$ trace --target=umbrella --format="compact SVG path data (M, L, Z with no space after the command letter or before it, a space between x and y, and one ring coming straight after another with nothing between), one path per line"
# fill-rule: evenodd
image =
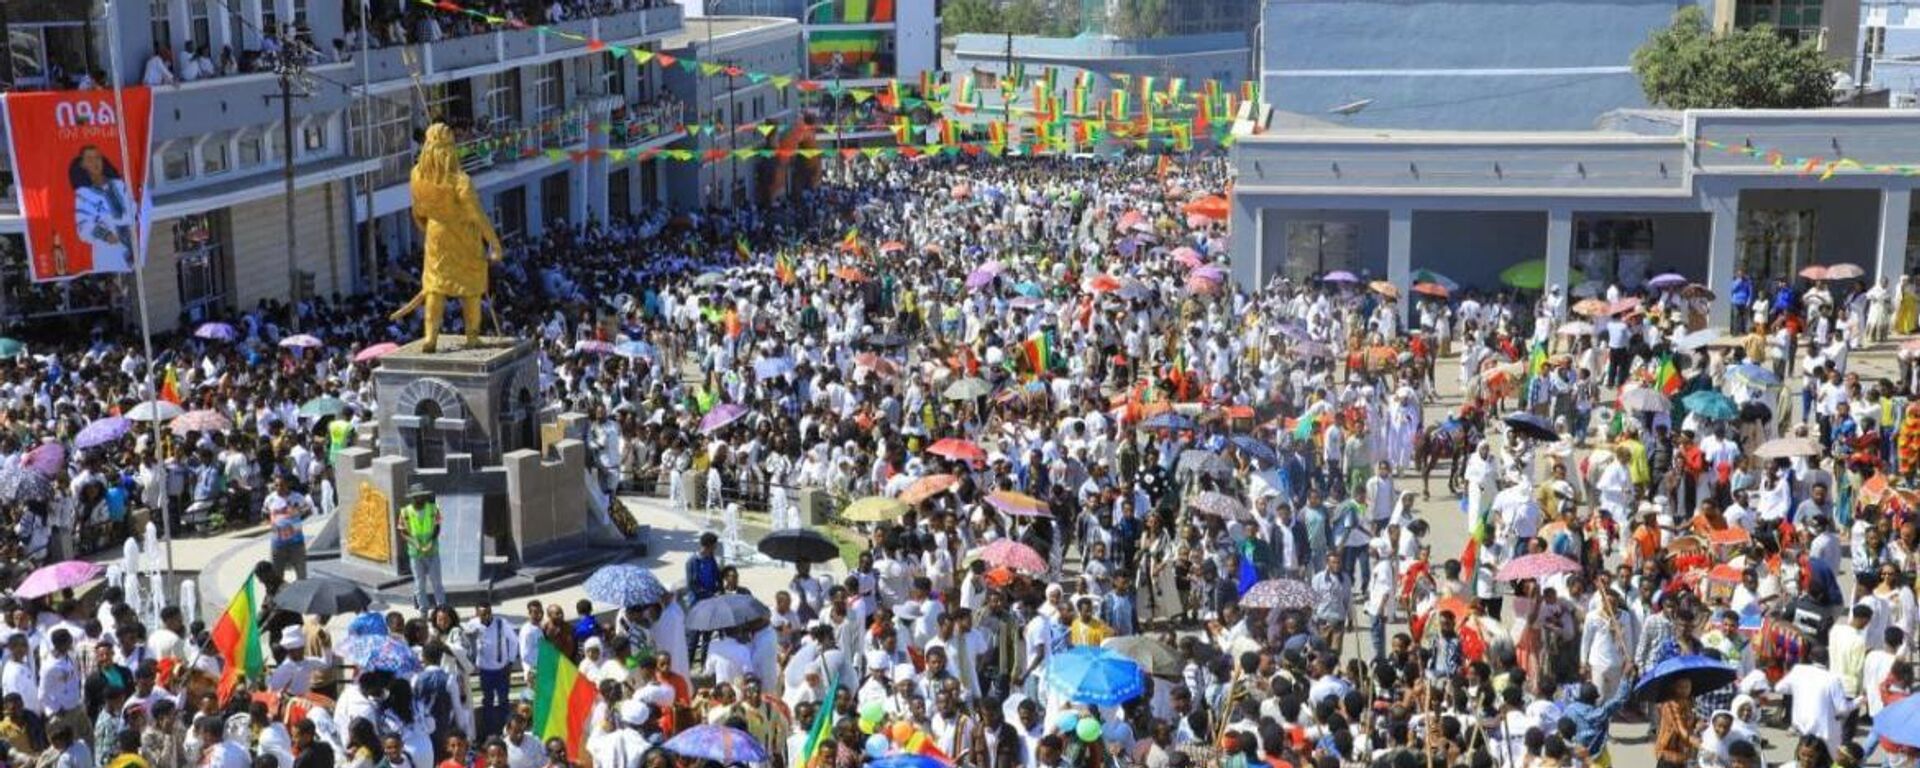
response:
M803 562L814 563L829 562L839 557L838 545L822 533L812 529L794 528L772 532L763 538L756 547L760 552L773 559L788 562Z
M1226 271L1217 266L1208 265L1195 268L1189 273L1189 280L1196 279L1213 282L1223 282L1226 278Z
M1117 291L1121 286L1120 282L1112 276L1104 274L1097 274L1088 278L1084 284L1085 290L1094 293L1109 293ZM1032 297L1019 297L1023 299Z
M173 419L169 426L176 436L184 436L191 432L225 432L232 428L231 421L217 412L209 409L200 409L187 412Z
M855 501L842 511L842 518L854 522L882 522L897 519L905 515L911 509L908 505L898 500L882 496L869 496Z
M1102 642L1101 648L1133 660L1150 674L1169 677L1181 676L1185 663L1178 653L1158 639L1145 635L1129 635L1109 638Z
M1269 579L1254 583L1240 599L1241 606L1270 609L1304 609L1313 607L1316 603L1316 594L1308 584L1294 579Z
M1806 279L1818 281L1827 279L1827 268L1820 265L1812 265L1802 269L1799 273L1799 276Z
M1423 269L1413 271L1411 278L1415 283L1432 283L1442 286L1450 293L1460 290L1461 286L1457 281L1447 276L1429 269Z
M1358 277L1349 271L1341 270L1336 270L1328 273L1321 279L1325 282L1334 283L1347 283L1351 284L1360 282Z
M27 576L14 591L14 597L22 599L32 599L54 594L63 590L75 588L101 576L105 569L99 564L75 560L70 560L41 567Z
M1389 282L1380 280L1369 282L1369 288L1373 291L1389 299L1398 299L1400 296L1400 291L1396 286Z
M1015 285L1014 289L1017 294L1030 297L1039 297L1045 294L1045 290L1038 283L1031 281L1024 281Z
M770 617L770 610L757 599L748 594L732 593L713 596L694 604L688 613L686 627L692 631L706 632L727 630Z
M130 421L140 422L167 421L175 418L184 413L184 409L178 404L167 401L146 401L136 405L125 414Z
M1561 437L1543 416L1525 412L1515 412L1504 417L1502 422L1520 436L1548 442L1557 441Z
M1545 286L1547 278L1546 272L1547 266L1544 259L1531 259L1514 265L1501 272L1500 277L1502 283L1511 287L1527 290L1540 290ZM1569 269L1566 279L1569 284L1584 281L1584 275L1577 269Z
M1608 314L1609 303L1603 299L1597 298L1586 298L1575 303L1571 308L1574 313L1589 317L1600 317Z
M1144 675L1140 663L1107 649L1094 647L1075 647L1050 655L1046 661L1045 680L1049 688L1073 702L1101 706L1116 706L1138 697L1145 692Z
M1646 700L1665 695L1673 682L1682 679L1689 680L1692 684L1691 696L1700 696L1731 684L1738 678L1738 671L1732 666L1702 655L1689 654L1671 657L1657 664L1640 677L1634 687L1634 698Z
M907 245L900 241L894 240L892 241L887 241L881 244L879 249L881 253L903 252L907 250Z
M43 501L52 497L53 486L46 476L22 466L0 467L0 501L10 502Z
M56 477L67 464L67 453L64 445L57 442L43 442L26 453L22 460L22 465L49 478Z
M1050 514L1050 508L1046 503L1032 496L1020 492L1003 490L989 494L985 500L988 505L1012 517L1044 517Z
M1702 348L1724 336L1721 330L1713 328L1707 328L1681 335L1673 341L1675 348L1690 351Z
M1170 429L1181 430L1192 429L1198 426L1192 419L1184 415L1170 411L1166 411L1147 418L1141 422L1141 427L1149 429Z
M1001 538L985 546L975 553L975 557L991 566L1006 567L1036 575L1044 575L1050 571L1046 559L1030 546L1007 538Z
M970 271L965 282L966 287L970 289L977 289L989 284L1005 270L1003 264L997 260L991 260Z
M1191 229L1198 229L1203 228L1213 223L1213 219L1202 214L1188 214L1186 218L1186 224Z
M1182 246L1172 252L1173 261L1190 268L1199 268L1205 264L1205 260L1198 251L1188 246Z
M723 403L716 406L701 419L700 430L703 434L711 434L737 421L748 413L746 407L736 403Z
M305 615L334 616L360 612L367 609L373 602L372 596L358 584L338 578L317 576L292 581L274 595L272 603L275 607Z
M278 345L284 348L316 348L324 345L319 338L309 334L296 334L282 339Z
M1411 289L1413 293L1424 295L1434 298L1443 299L1449 298L1451 291L1442 284L1430 282L1421 282L1413 285Z
M896 497L901 501L908 504L916 505L947 491L958 485L960 481L956 475L943 473L926 476L916 480Z
M17 340L10 338L0 338L0 359L12 359L18 357L24 352L25 348L24 344Z
M715 271L702 274L695 278L693 282L696 287L711 287L720 284L726 280L726 275L722 272Z
M1193 472L1203 474L1231 474L1233 468L1226 461L1216 454L1202 450L1186 450L1181 455L1176 466L1176 472Z
M1826 267L1825 280L1849 280L1864 277L1865 272L1860 266L1850 263L1839 263Z
M1216 220L1225 220L1229 215L1229 202L1223 197L1219 195L1207 195L1184 206L1182 212L1188 214L1197 214Z
M1013 299L1008 302L1009 306L1016 309L1030 310L1042 306L1044 302L1040 299L1035 297L1021 296ZM1122 289L1122 295L1125 295L1125 287L1123 284Z
M369 643L363 648L363 652L356 661L361 671L386 672L399 677L405 677L420 672L424 667L408 645L403 641L389 637Z
M301 416L314 417L337 416L346 411L348 406L346 402L337 397L329 395L322 395L309 400L298 409Z
M1249 517L1247 508L1241 501L1225 494L1214 491L1204 491L1188 501L1187 506L1208 515L1230 520Z
M1810 439L1799 437L1782 437L1767 441L1754 450L1753 455L1761 458L1772 459L1811 456L1820 454L1820 446Z
M943 397L948 400L955 401L961 401L972 400L991 394L992 388L986 381L977 377L967 377L955 381L944 390Z
M657 355L654 346L644 341L630 339L615 342L612 352L623 359L638 359L643 358L652 359ZM756 372L760 369L756 363Z
M1310 340L1294 342L1288 349L1292 353L1306 357L1321 358L1332 356L1333 349L1328 345L1321 342Z
M389 632L384 615L376 612L358 614L348 625L348 638L363 637L385 637Z
M1736 379L1752 387L1769 388L1780 386L1780 378L1772 371L1762 366L1751 363L1743 363L1727 370L1727 378Z
M1595 329L1591 322L1583 321L1570 321L1563 324L1557 329L1556 333L1563 336L1576 337L1591 335Z
M907 341L903 335L896 333L875 333L865 338L865 343L874 347L885 348L902 347Z
M206 322L196 328L193 334L196 338L221 341L232 341L239 337L237 331L232 325L222 322Z
M761 381L777 378L793 371L795 366L791 359L784 357L773 357L756 360L753 365L756 380Z
M1612 302L1608 305L1607 314L1612 315L1619 315L1631 312L1640 308L1641 302L1638 297L1626 297L1616 301Z
M1276 451L1272 447L1250 435L1242 434L1236 434L1230 438L1230 442L1233 447L1249 458L1269 464L1277 464L1279 458Z
M1920 747L1920 696L1907 696L1895 703L1888 705L1873 717L1873 728L1867 739L1868 744L1877 743L1875 737L1909 748ZM875 764L869 763L869 768Z
M398 350L400 345L390 342L381 342L364 348L355 354L353 358L354 362L359 363L370 362Z
M614 564L601 567L584 582L584 590L589 598L598 603L625 607L658 603L667 593L667 589L649 569L633 564Z
M891 360L876 353L870 352L864 352L854 355L854 363L856 367L869 370L876 374L890 378L899 375L899 366Z
M858 269L852 266L842 266L833 271L833 275L838 278L846 281L858 283L867 281L868 277Z
M1639 412L1666 413L1670 408L1668 398L1659 391L1649 387L1642 386L1628 389L1620 395L1620 405L1627 410Z
M594 339L580 340L574 347L574 353L579 354L605 355L614 353L614 345L610 342Z
M1688 411L1710 421L1728 421L1738 417L1739 407L1726 395L1714 390L1699 390L1682 397L1682 403Z
M714 761L725 765L766 763L769 759L766 749L745 731L721 725L702 724L677 734L663 745L666 750L685 757ZM962 196L961 187L955 187L956 198Z
M1515 558L1499 568L1494 578L1499 581L1515 581L1541 578L1555 574L1579 572L1582 567L1578 562L1564 556L1552 553L1535 553Z
M984 462L987 456L984 450L971 441L959 438L944 438L937 441L926 450L927 453L956 461Z
M123 437L131 431L132 423L128 418L117 416L111 416L96 420L88 424L75 437L73 441L75 449L85 449L115 441Z
M1665 290L1686 285L1688 281L1686 277L1675 273L1665 273L1652 278L1646 283L1647 287L1656 290Z

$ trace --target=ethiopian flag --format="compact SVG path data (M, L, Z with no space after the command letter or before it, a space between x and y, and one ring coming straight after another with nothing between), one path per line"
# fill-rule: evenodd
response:
M840 246L843 250L859 250L859 232L857 227L850 227L843 236Z
M543 639L538 647L533 700L532 729L543 742L553 738L562 738L567 744L569 755L577 760L581 757L589 718L597 697L594 684L579 673L579 668L550 642Z
M1050 370L1054 362L1051 340L1045 332L1034 334L1021 344L1021 355L1027 366L1029 371L1037 375Z
M751 259L752 252L743 235L736 235L735 248L737 257L742 261L747 261Z
M175 368L170 364L165 368L158 396L159 400L170 402L177 405L181 404L182 400L180 393L179 379Z
M212 638L223 663L218 689L220 700L224 702L230 697L243 673L250 683L263 683L265 679L265 667L259 627L259 617L254 598L255 579L250 575L231 600L212 630Z
M786 253L776 255L774 263L775 275L782 285L791 285L796 279L796 272L791 257Z
M820 746L829 738L835 708L831 704L835 699L839 683L839 671L837 667L829 678L827 691L808 731L807 738L803 748L801 765L794 768L812 768Z
M1660 366L1656 374L1655 382L1656 386L1664 395L1671 396L1677 392L1682 386L1682 379L1670 355L1663 355Z

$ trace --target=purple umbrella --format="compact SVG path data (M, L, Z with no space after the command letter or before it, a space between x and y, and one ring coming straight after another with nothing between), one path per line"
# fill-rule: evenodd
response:
M1689 281L1684 276L1674 273L1666 273L1657 276L1648 281L1647 287L1657 290L1664 290L1685 285Z
M76 449L85 449L109 443L120 439L130 432L132 424L128 419L118 416L110 416L90 422L74 437L73 444Z
M221 322L208 322L200 325L194 332L194 336L202 339L224 341L232 341L239 337L237 331L232 325Z
M15 597L23 599L34 599L79 586L100 576L104 570L103 566L88 562L71 560L42 567L29 575L15 591Z
M1330 272L1322 278L1324 282L1335 283L1359 283L1358 277L1348 271L1342 270L1338 270Z
M978 289L990 283L1004 271L1004 266L999 260L991 260L970 271L965 284L968 289Z
M46 442L34 448L23 457L22 462L26 467L50 478L57 476L67 463L67 453L64 446L56 442Z
M1189 278L1195 278L1217 282L1223 281L1226 276L1225 271L1216 266L1208 265L1193 269L1189 274Z
M710 434L733 423L746 415L747 409L742 405L731 403L724 403L717 406L702 418L700 425L700 431L704 434Z
M610 354L615 351L615 346L610 342L592 339L579 341L574 348L575 353L602 355Z

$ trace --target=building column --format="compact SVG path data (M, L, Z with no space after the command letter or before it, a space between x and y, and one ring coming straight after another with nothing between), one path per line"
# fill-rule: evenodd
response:
M1229 194L1228 249L1232 278L1249 292L1257 292L1264 287L1264 278L1268 271L1264 262L1265 250L1259 234L1259 213L1243 194Z
M1890 188L1882 191L1879 234L1875 267L1876 282L1884 284L1890 292L1896 289L1899 276L1905 274L1908 268L1906 251L1913 191L1909 188Z
M1407 324L1412 304L1411 279L1412 272L1411 259L1411 243L1413 231L1413 209L1403 207L1390 209L1388 215L1387 256L1387 282L1403 289L1398 304L1398 314L1403 327Z
M1738 252L1739 216L1740 207L1738 189L1733 189L1705 196L1705 207L1711 219L1709 242L1708 274L1705 284L1716 289L1709 316L1709 324L1716 327L1727 327L1731 320L1732 307L1728 288L1733 282Z
M545 233L545 226L547 219L547 213L544 209L543 184L537 179L531 182L524 182L520 184L525 199L526 237L529 240L537 239Z
M1545 258L1547 286L1559 286L1562 290L1563 308L1567 306L1563 301L1570 296L1571 284L1571 252L1573 236L1573 215L1571 210L1563 208L1553 208L1548 211Z

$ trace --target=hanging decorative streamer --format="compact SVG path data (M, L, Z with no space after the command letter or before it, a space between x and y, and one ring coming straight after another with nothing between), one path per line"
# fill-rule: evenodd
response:
M1843 171L1852 171L1859 174L1920 176L1920 163L1901 164L1865 163L1846 157L1803 157L1786 155L1778 150L1753 146L1749 144L1730 144L1708 139L1696 139L1695 143L1699 148L1723 152L1730 155L1760 158L1776 171L1792 171L1803 177L1817 177L1819 181L1827 181Z

